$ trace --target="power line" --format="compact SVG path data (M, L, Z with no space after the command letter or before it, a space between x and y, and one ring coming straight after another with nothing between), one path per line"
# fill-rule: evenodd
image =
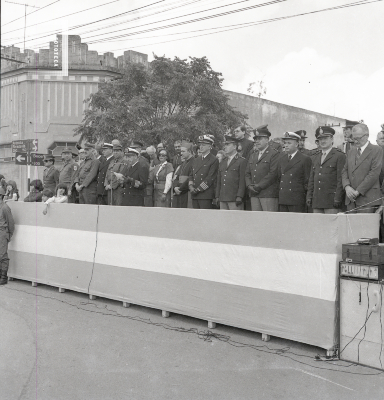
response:
M153 43L151 43L129 47L130 49L137 48L166 43L188 39L220 33L238 29L245 28L252 26L260 25L298 17L329 11L332 11L340 9L369 4L384 1L382 0L370 0L372 1L365 0L361 0L356 2L328 8L319 10L287 16L252 22L238 24L234 25L235 27L229 29L225 29L220 31L207 33L205 34L191 36L189 37L176 39ZM126 50L126 46L125 48L113 49L108 51L113 51ZM209 29L219 29L225 27L217 27L215 28L206 28Z
M172 27L186 24L205 20L235 13L261 7L281 3L289 0L273 0L268 2L259 4L252 6L234 10L195 19L165 26L165 27L154 28L149 30L145 30L137 33L132 33L134 34L143 33L159 29L164 29L167 27ZM223 6L216 7L209 9L174 17L163 20L140 25L130 28L126 28L122 30L130 29L134 29L140 27L162 22L168 21L172 19L184 17L198 13L210 11L214 9L220 8L244 2L250 0L241 0L241 1L233 3ZM117 38L124 37L124 35L120 35L115 37L110 38ZM93 35L91 37L100 36L98 35ZM109 33L113 33L108 31L108 33L104 33L104 35ZM35 41L40 38L36 38Z
M46 8L60 1L61 0L57 0L45 6L31 12L25 15L27 16ZM20 19L24 18L23 16L18 18L17 18L4 24L1 25L4 26L5 26L11 23ZM13 2L7 1L8 3L12 3ZM20 30L24 28L22 28L17 29Z

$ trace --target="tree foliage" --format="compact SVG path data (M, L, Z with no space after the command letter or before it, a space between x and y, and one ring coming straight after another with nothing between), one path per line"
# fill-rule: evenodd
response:
M107 82L101 83L98 92L92 94L88 100L89 108L85 111L81 125L75 129L75 134L79 134L84 139L95 142L108 141L117 138L124 144L128 144L132 139L141 140L148 144L156 144L160 142L171 144L174 140L183 138L195 141L200 134L213 134L220 142L225 133L230 129L244 122L247 117L229 105L227 96L223 92L222 85L223 79L220 73L213 71L207 58L191 58L187 60L176 58L172 60L167 57L155 57L148 70L141 64L129 64L124 70L121 77Z

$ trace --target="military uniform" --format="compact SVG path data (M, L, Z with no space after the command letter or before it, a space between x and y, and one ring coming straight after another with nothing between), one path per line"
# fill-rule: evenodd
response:
M309 150L305 148L300 148L299 151L303 154L307 156L311 156L313 155L312 150Z
M48 189L51 190L54 195L56 195L55 190L59 182L59 178L60 172L56 169L54 165L51 166L44 169L43 178L43 183L44 189Z
M285 154L281 156L278 161L277 170L279 185L279 211L286 212L305 212L306 200L306 195L311 167L312 162L310 157L303 154L298 150L294 155ZM288 131L282 139L293 139L298 140L299 135Z
M189 183L190 191L192 188L192 200L193 208L200 209L208 209L212 208L212 200L214 199L215 195L214 185L217 177L219 162L217 158L209 152L205 157L199 156L193 160L191 172L189 178ZM199 143L207 143L213 145L213 139L209 138L207 134L199 137Z
M249 190L251 201L252 211L278 211L278 194L279 192L277 176L277 162L281 155L276 149L268 145L259 159L259 151L254 152L248 161L246 169L245 178L246 186L249 187L250 185L253 190Z
M243 203L237 205L236 202L240 203L240 198L243 201L245 194L245 171L247 162L246 159L236 154L232 159L228 165L227 159L225 159L219 164L216 189L216 197L220 202L220 209L240 210L244 208Z
M106 158L100 163L99 170L97 178L97 188L98 204L103 205L107 205L108 201L107 192L105 188L105 180L108 168L113 159L113 155L112 155L108 158Z
M124 192L124 184L118 181L114 173L114 172L119 173L123 173L123 172L127 165L123 157L119 158L115 158L115 155L110 162L105 176L104 186L110 185L111 189L106 190L108 198L108 205L114 205L121 206L122 204Z
M68 191L72 191L71 182L78 169L78 166L73 159L71 159L63 164L63 165L59 171L59 183L61 183L66 185ZM68 196L68 200L70 200L70 196ZM68 202L72 202L74 201L70 201Z
M122 173L124 176L124 184L123 201L122 206L144 206L144 202L145 190L148 182L149 172L149 163L145 164L139 160L133 165L126 165ZM128 152L131 152L139 154L135 149L128 149Z
M80 204L97 204L97 178L100 162L96 159L87 157L79 168L78 173L75 179L75 183L83 186L79 193L79 200Z
M253 149L254 143L254 142L244 137L244 138L239 141L239 149L238 151L239 155L248 160Z
M307 200L312 200L312 207L314 212L335 213L339 212L344 198L344 190L343 190L341 173L345 163L346 156L340 149L332 148L322 163L322 151L318 152L314 157L308 185Z

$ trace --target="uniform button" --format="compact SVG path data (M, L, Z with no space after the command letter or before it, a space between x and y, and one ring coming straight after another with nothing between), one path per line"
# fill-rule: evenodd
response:
M288 182L291 183L291 182L292 181Z
M322 166L320 166L320 169L322 169Z
M321 173L318 174L321 175Z
M321 183L321 181L318 182Z
M292 190L290 189L289 189L290 191Z

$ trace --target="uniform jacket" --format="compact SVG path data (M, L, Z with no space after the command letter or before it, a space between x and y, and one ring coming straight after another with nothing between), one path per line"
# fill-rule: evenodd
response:
M309 156L313 155L312 154L312 151L305 148L300 148L299 151L303 154Z
M229 165L227 163L227 159L224 159L219 165L218 173L217 177L216 194L216 198L219 198L219 201L226 202L232 202L236 201L236 198L239 197L243 199L245 194L245 171L247 163L246 159L236 154L231 161Z
M321 163L322 151L318 152L312 159L312 167L308 185L307 200L312 199L312 208L333 208L334 202L342 202L344 197L344 192L342 184L342 172L346 158L345 154L340 149L332 148L322 164Z
M284 154L278 161L277 171L279 183L279 204L288 205L301 205L305 204L307 187L312 163L311 158L298 151L290 162L288 159L288 155Z
M135 180L132 184L126 180L124 186L125 187L124 192L124 197L129 196L140 196L144 197L145 193L145 189L148 182L149 172L149 164L144 164L139 161L132 166L126 165L122 173L125 177L129 177Z
M96 185L99 168L100 163L98 159L86 158L79 168L77 175L74 182L87 187L92 184Z
M265 150L260 159L258 161L259 151L253 152L248 161L245 174L245 178L246 186L255 185L262 189L260 193L256 194L250 191L250 197L271 198L277 198L279 192L277 176L277 163L281 155L277 150L269 145Z
M254 142L246 138L243 138L239 143L239 155L248 160L253 149L254 143Z
M59 183L63 183L63 184L67 185L68 190L71 190L71 183L73 178L76 173L77 169L79 168L75 161L71 159L67 162L64 163L59 172Z
M101 162L99 168L99 170L97 178L97 194L100 195L105 195L108 193L105 189L105 179L108 168L110 163L113 159L113 155L108 159L104 158Z
M117 179L114 173L114 172L123 174L123 171L127 168L127 164L122 156L120 159L115 158L109 163L107 171L105 175L104 186L111 185L112 189L116 189L120 186L122 186L122 185Z
M173 187L179 187L179 190L183 193L189 192L188 191L189 176L192 172L192 169L194 158L192 155L191 158L185 161L183 161L179 168L176 170L175 174L175 178L173 182Z
M214 186L216 181L219 164L218 160L213 154L209 153L205 158L199 156L193 160L191 172L189 178L189 184L193 184L194 188L198 190L198 193L192 195L192 199L212 199L215 197L215 193Z
M173 158L172 160L172 164L175 171L176 170L178 166L182 164L181 156L180 154L176 154Z
M368 143L368 144L356 163L357 146L352 146L347 155L346 162L342 172L342 183L344 188L349 185L360 193L356 200L356 206L360 206L369 203L369 206L381 204L381 194L379 180L383 158L383 151L381 147ZM346 196L345 204L349 204L350 202L349 198Z
M43 187L50 190L55 194L55 190L57 185L59 182L59 176L60 172L56 169L54 165L44 169L43 178Z

